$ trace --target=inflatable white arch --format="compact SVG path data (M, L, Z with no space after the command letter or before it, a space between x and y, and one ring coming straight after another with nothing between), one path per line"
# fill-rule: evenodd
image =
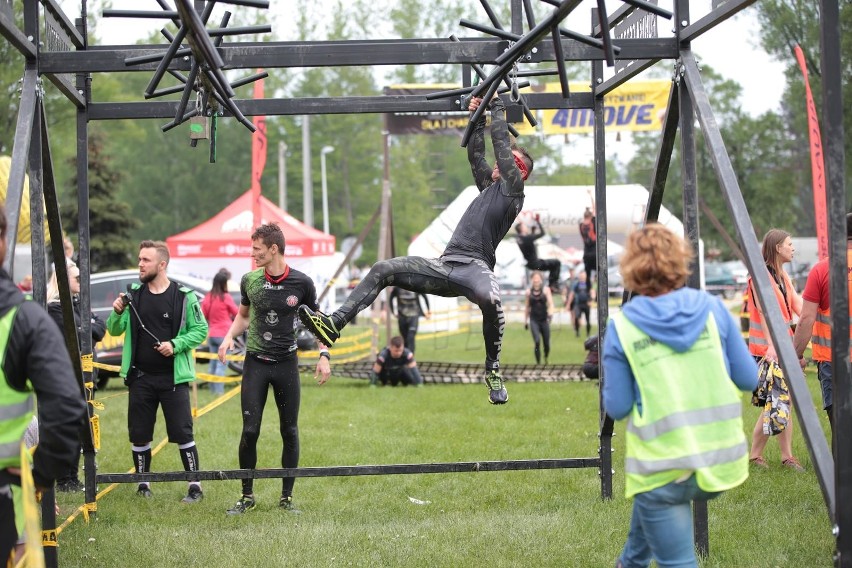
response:
M582 220L585 209L591 205L591 197L594 193L594 186L526 186L525 191L525 202L518 219L530 225L537 214L550 240L545 237L537 242L541 259L557 257L568 263L583 251L567 249L554 245L552 240L563 237L576 240L577 247L581 247L578 225ZM606 186L607 202L608 252L611 258L619 253L626 236L642 224L649 192L639 184ZM435 258L440 256L463 214L478 192L476 186L469 186L419 235L413 240L408 250L408 255ZM523 259L514 240L515 232L513 228L497 249L496 273L503 289L508 293L524 286L525 269ZM683 224L666 209L662 207L658 220L678 234L683 234ZM433 310L451 309L458 306L458 299L429 296L429 300ZM420 326L421 331L438 331L448 329L446 321L431 322L421 319Z

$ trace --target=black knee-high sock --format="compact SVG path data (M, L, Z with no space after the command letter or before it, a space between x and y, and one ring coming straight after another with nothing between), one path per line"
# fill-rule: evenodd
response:
M535 358L538 365L540 362L541 353L540 350L540 346L537 344L535 344L534 351Z
M152 456L150 444L146 446L133 446L132 451L135 471L138 473L145 473L150 471Z
M199 459L197 447L193 442L192 445L187 447L179 447L181 460L185 471L190 471L194 472L199 470Z

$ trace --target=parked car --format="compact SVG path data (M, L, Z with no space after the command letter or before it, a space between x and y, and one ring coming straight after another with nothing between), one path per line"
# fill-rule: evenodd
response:
M705 290L710 293L716 295L721 295L727 299L733 298L737 292L742 287L738 283L733 273L728 270L722 263L716 262L706 262L704 265L704 276Z
M741 286L745 286L749 275L748 270L744 263L739 260L723 261L722 266L730 272L731 272L735 279L737 284Z
M90 299L92 312L106 321L112 309L112 305L120 293L127 291L129 285L139 281L139 270L119 270L92 274L90 278ZM94 349L99 363L120 366L123 346L123 337L114 337L107 333L103 340L96 345ZM211 288L211 282L190 276L168 273L169 279L194 291L200 301ZM104 388L114 373L100 369L98 375L98 388ZM245 335L235 339L234 353L245 354ZM238 306L240 301L240 293L237 285L229 285L229 291ZM242 374L242 361L229 361L229 368L238 373ZM207 351L206 341L198 349L198 351Z

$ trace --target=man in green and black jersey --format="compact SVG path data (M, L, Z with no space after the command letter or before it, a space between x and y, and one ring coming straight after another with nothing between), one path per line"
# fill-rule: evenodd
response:
M240 283L241 301L238 314L219 348L219 359L223 362L233 343L233 338L248 330L241 396L243 427L238 451L240 469L255 469L257 462L257 447L262 417L270 385L278 409L283 446L281 463L283 468L298 467L299 453L298 417L300 405L300 382L294 324L297 309L302 303L318 309L315 285L307 275L290 267L284 259L285 241L281 230L274 222L259 226L252 235L252 257L258 269L244 275ZM242 479L242 497L226 513L238 516L254 508L253 479ZM315 374L320 385L330 377L330 355L326 347L320 343L320 354ZM279 502L281 508L295 512L292 495L295 477L282 479L282 495Z
M468 156L475 182L480 192L465 211L441 257L433 259L411 256L378 261L338 310L327 316L309 306L300 306L299 318L317 338L327 344L333 344L346 324L374 302L380 291L391 285L415 292L447 297L462 296L477 304L482 312L486 357L485 382L489 390L489 401L493 404L505 404L509 399L499 371L499 359L505 322L498 282L494 274L497 245L505 236L523 207L524 197L524 182L533 168L533 161L527 151L512 144L505 116L505 105L497 96L490 101L491 117L491 135L496 161L491 168L485 158L485 115L476 123L468 148ZM472 113L482 104L482 99L473 97L469 107Z

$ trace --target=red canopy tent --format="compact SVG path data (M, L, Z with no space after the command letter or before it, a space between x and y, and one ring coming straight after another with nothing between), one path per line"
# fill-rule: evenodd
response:
M248 257L251 252L251 243L250 236L254 229L252 219L251 194L247 191L214 217L186 231L170 237L166 239L172 258L200 258L241 256ZM285 237L285 258L333 255L335 251L335 237L308 226L296 219L261 195L261 223L276 222L281 228Z
M247 191L215 216L195 227L166 239L171 254L170 271L210 279L221 268L228 268L236 277L251 269L251 243L250 236L253 231L251 193ZM276 222L281 228L285 237L285 257L290 265L307 273L315 279L330 271L334 271L339 262L335 254L335 237L306 225L261 196L261 223Z

